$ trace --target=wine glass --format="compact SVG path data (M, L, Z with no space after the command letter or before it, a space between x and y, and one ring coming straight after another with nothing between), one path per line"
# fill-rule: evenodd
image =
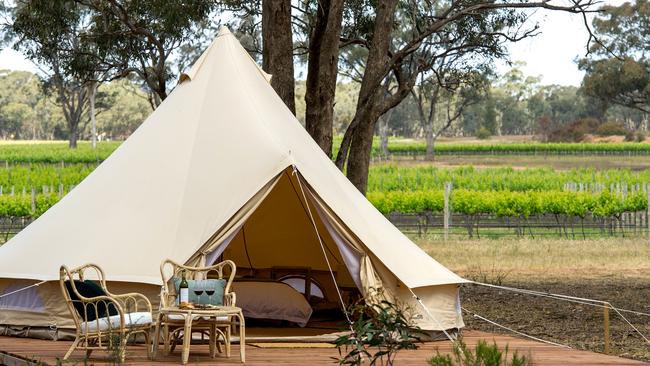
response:
M205 292L208 296L208 302L211 306L213 304L212 299L212 297L215 291L215 288L214 283L208 283L205 288Z
M204 292L204 287L203 283L200 283L196 282L193 291L197 297L197 303L200 304L201 304L201 296Z

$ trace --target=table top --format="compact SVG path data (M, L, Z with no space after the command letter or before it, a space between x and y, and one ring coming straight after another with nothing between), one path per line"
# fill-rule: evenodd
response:
M241 312L241 308L234 306L215 306L217 307L206 309L182 309L178 307L165 307L160 310L161 313L174 314L192 314L215 315L220 315L237 314Z

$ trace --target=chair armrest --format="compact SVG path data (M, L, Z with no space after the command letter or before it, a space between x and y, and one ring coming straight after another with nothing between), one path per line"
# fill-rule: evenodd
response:
M147 311L152 313L152 306L150 301L147 297L142 294L138 293L127 293L123 294L110 294L111 297L122 304L123 308L124 308L129 312L137 312L143 310Z

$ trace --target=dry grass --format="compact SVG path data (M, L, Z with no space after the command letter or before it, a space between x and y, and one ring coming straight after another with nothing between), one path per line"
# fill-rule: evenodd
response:
M505 277L512 279L539 278L537 279L619 277L650 278L650 240L638 238L632 239L601 239L581 241L577 240L530 240L532 239L443 241L419 240L419 245L429 254L444 265L463 276L473 279L480 277L491 277L493 281Z

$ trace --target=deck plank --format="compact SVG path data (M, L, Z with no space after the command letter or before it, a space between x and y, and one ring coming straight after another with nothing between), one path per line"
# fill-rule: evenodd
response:
M585 351L567 349L532 341L507 336L475 331L463 331L465 342L472 347L481 339L494 341L502 347L507 344L512 351L516 350L521 354L530 355L535 365L544 366L579 365L648 365L647 363ZM262 348L246 346L247 365L330 365L334 364L332 358L338 356L338 351L334 348ZM66 341L51 341L1 336L0 341L0 352L26 359L37 360L48 365L56 365L57 358L62 358L71 343ZM418 350L400 352L396 361L396 365L426 365L426 360L437 352L450 353L452 344L447 341L423 343ZM190 365L239 365L239 345L234 345L231 359L221 357L210 359L207 345L192 345L189 362ZM180 360L180 353L178 349L171 355L158 357L156 361L147 360L144 345L129 346L126 365L178 365ZM105 352L94 352L87 364L99 365L110 363ZM77 350L70 359L70 364L84 365L84 353Z

